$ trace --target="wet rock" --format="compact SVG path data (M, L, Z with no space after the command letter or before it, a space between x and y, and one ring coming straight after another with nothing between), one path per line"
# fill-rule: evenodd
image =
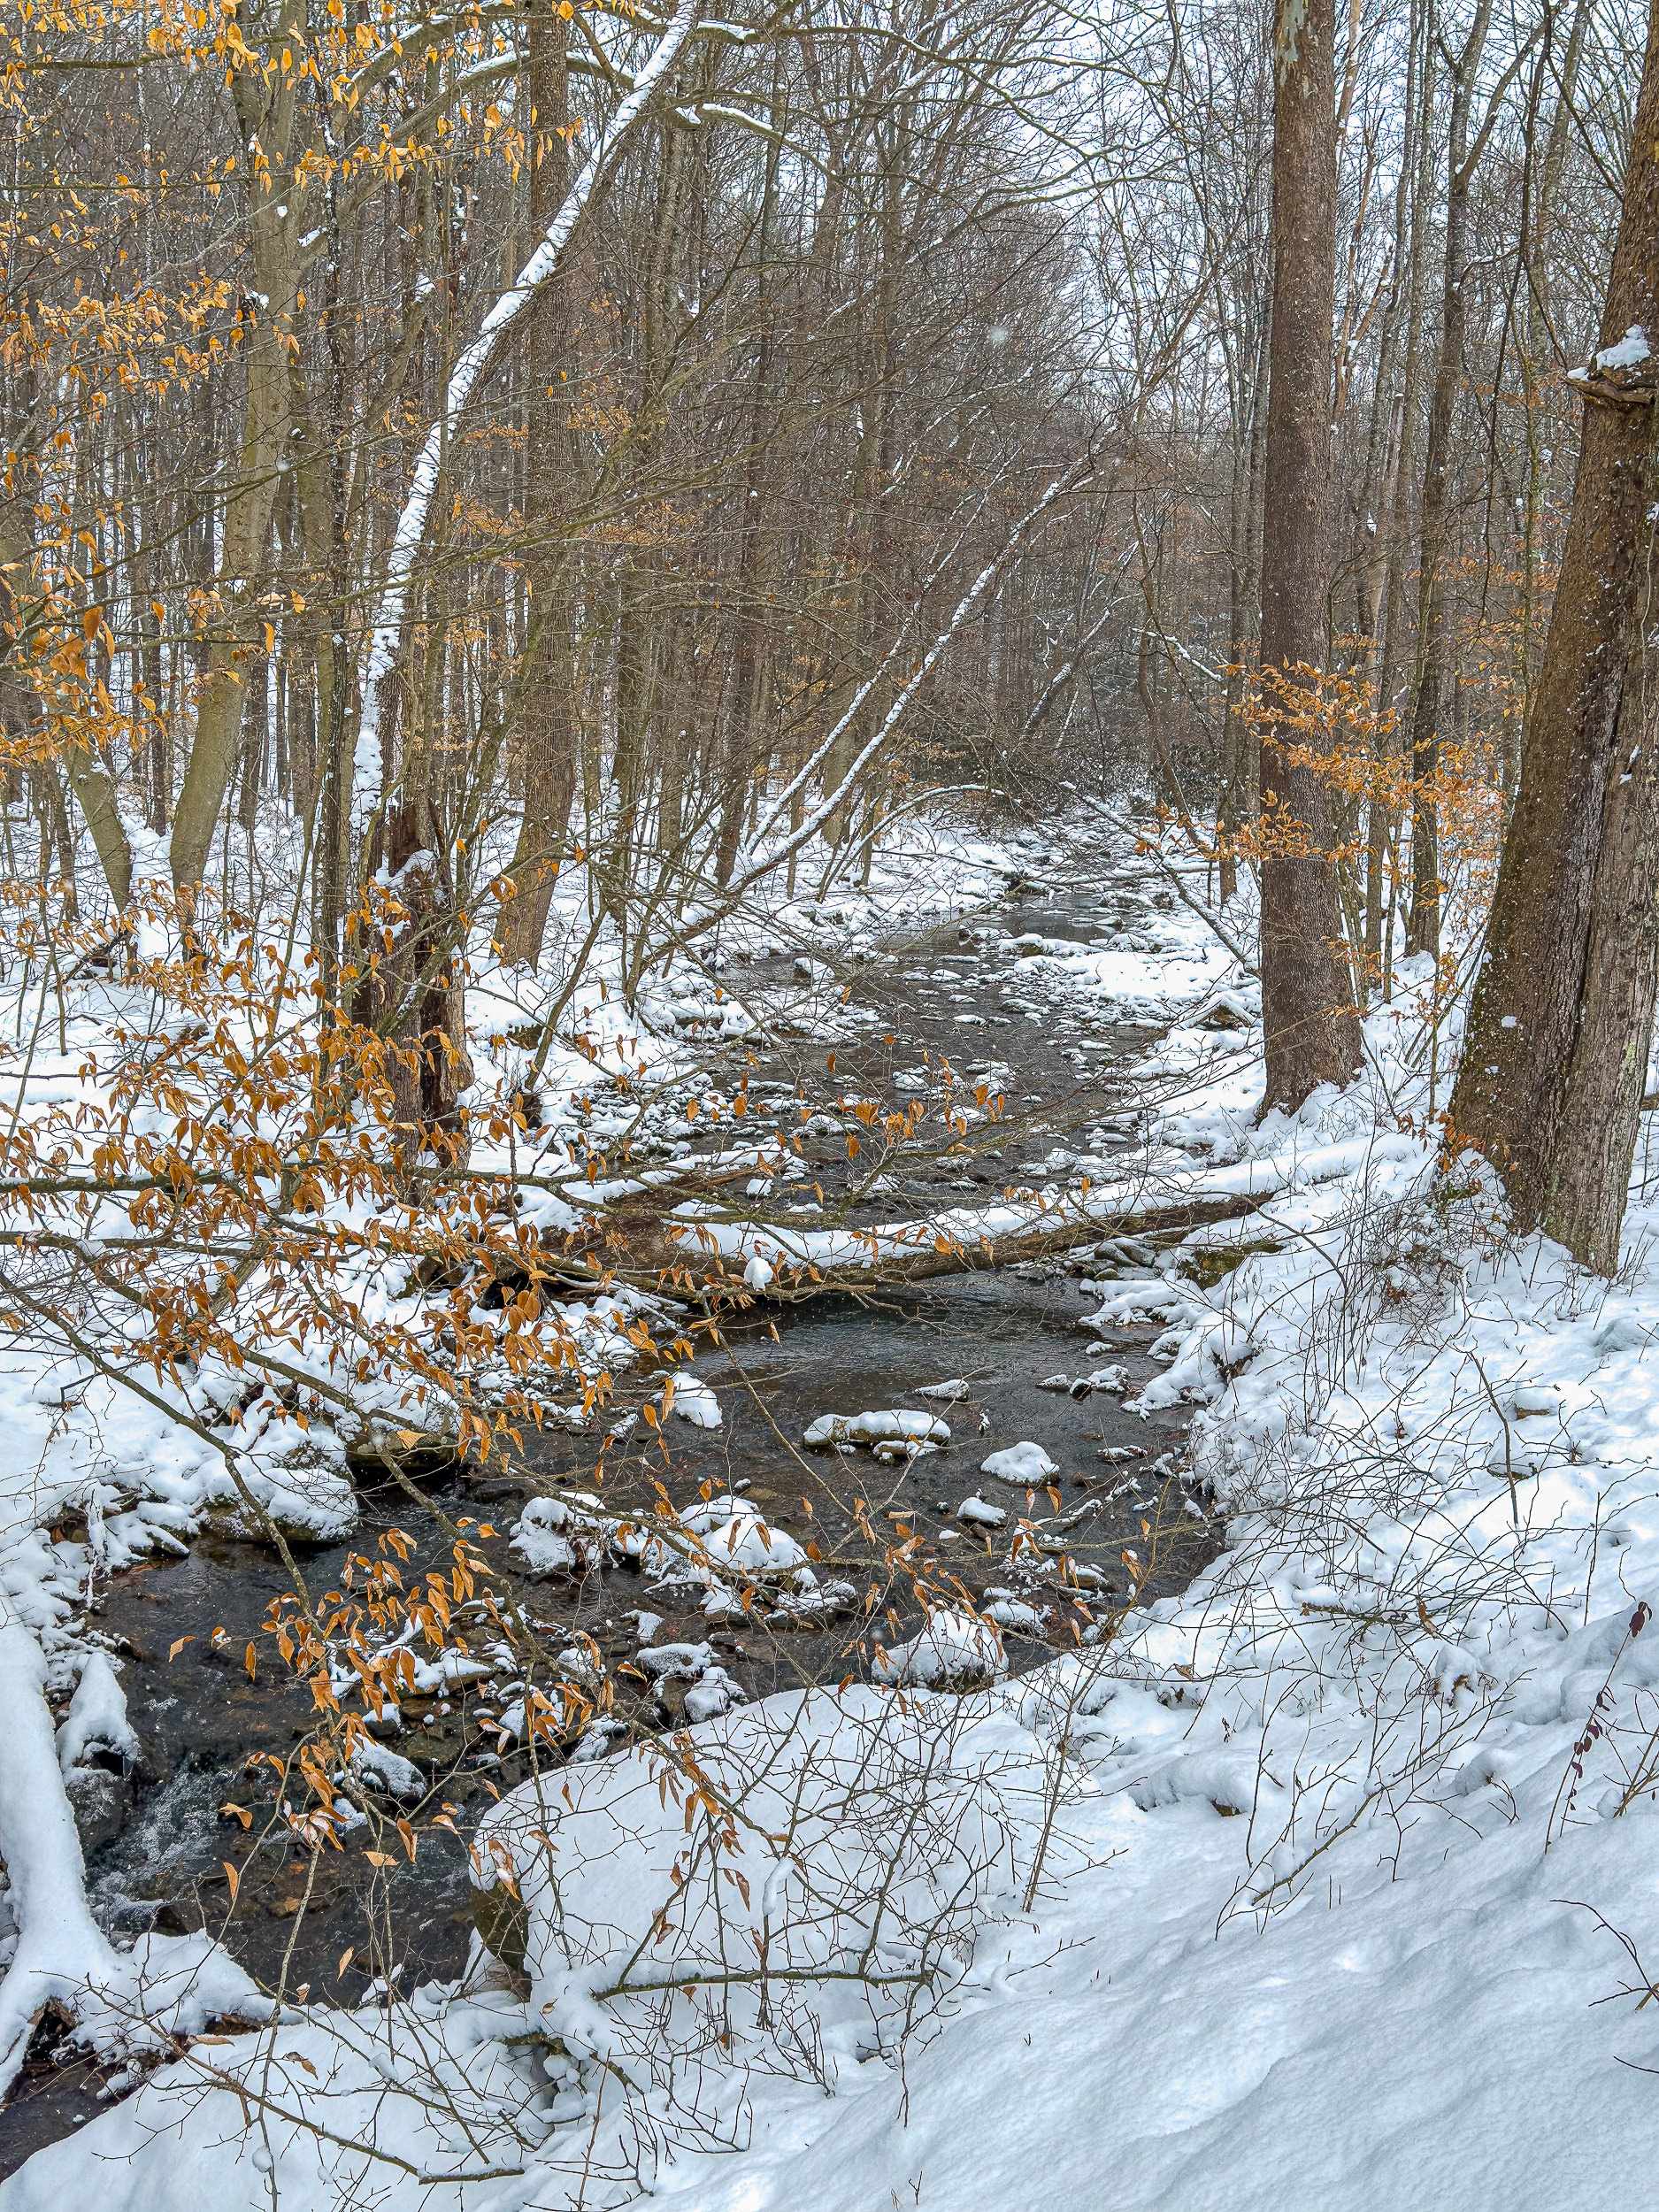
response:
M122 1778L100 1766L73 1767L65 1778L65 1790L75 1821L83 1855L88 1860L120 1833L134 1807L134 1792Z
M668 1724L678 1726L684 1721L687 1693L691 1686L690 1681L683 1676L670 1676L656 1684L654 1694L657 1707Z

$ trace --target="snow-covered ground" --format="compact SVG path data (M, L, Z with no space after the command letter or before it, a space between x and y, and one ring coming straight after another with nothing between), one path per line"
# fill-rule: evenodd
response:
M1227 1548L1195 1584L1033 1675L957 1695L855 1685L705 1722L673 1757L633 1750L507 1803L480 1882L518 1869L529 1992L496 1971L354 2012L294 2007L272 2028L202 2044L0 2187L0 2212L357 2206L503 2212L668 2200L692 2212L1002 2212L1040 2198L1056 2208L1416 2208L1430 2195L1529 2212L1642 2200L1659 2144L1659 2015L1645 2003L1659 1957L1659 1184L1634 1193L1618 1283L1592 1281L1540 1239L1513 1240L1484 1172L1436 1173L1432 1118L1455 1032L1428 1047L1416 975L1369 1018L1366 1075L1263 1124L1251 983L1185 909L1138 946L1035 950L1053 988L1178 1014L1145 1072L1161 1103L1123 1178L1255 1194L1257 1211L1194 1233L1149 1276L1102 1279L1094 1329L1102 1360L1128 1315L1163 1319L1164 1368L1141 1402L1194 1402L1194 1476L1227 1514Z

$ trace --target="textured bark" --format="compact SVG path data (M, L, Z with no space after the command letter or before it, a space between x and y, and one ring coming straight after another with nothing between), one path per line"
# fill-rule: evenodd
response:
M1332 0L1279 0L1275 42L1274 276L1266 440L1262 644L1264 668L1324 667L1328 641L1327 603L1332 567L1331 389L1335 240L1334 27ZM1287 849L1266 851L1262 866L1262 972L1267 1071L1265 1105L1296 1109L1320 1083L1346 1083L1361 1061L1361 1038L1341 939L1329 794L1312 771L1286 757L1300 733L1274 726L1263 732L1261 777L1264 822Z
M1659 975L1659 539L1648 525L1634 617L1629 627L1624 681L1614 751L1615 771L1607 780L1578 1029L1547 1180L1545 1226L1583 1264L1608 1276L1615 1273L1646 1082ZM1659 500L1659 466L1650 466L1648 501Z
M1557 1141L1584 987L1608 779L1622 702L1640 553L1648 539L1643 515L1652 409L1594 397L1587 401L1572 504L1539 687L1449 1117L1451 1141L1477 1148L1505 1176L1513 1220L1525 1230L1540 1221ZM1654 0L1619 226L1601 331L1601 346L1613 346L1632 325L1659 331L1659 0Z
M1249 634L1257 626L1259 601L1256 561L1256 507L1260 472L1267 319L1264 312L1246 391L1236 401L1229 534L1229 637L1226 718L1222 739L1216 827L1219 851L1218 895L1224 908L1237 893L1237 842L1248 804L1248 763L1242 716L1246 661L1254 640Z
M458 1102L474 1079L465 1041L464 987L457 958L454 887L437 824L423 799L394 808L385 826L386 860L390 883L407 912L390 945L357 989L356 1018L379 1031L388 1045L387 1073L396 1103L396 1120L411 1156L421 1146L433 1146L458 1157L466 1143Z

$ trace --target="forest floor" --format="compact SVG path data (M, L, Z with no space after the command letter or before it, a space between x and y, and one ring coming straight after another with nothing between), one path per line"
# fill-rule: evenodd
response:
M810 1640L764 1636L711 1586L538 1583L615 1669L671 1641L694 1652L679 1713L714 1759L797 1732L836 1838L870 1824L835 1780L879 1709L936 1746L959 1857L963 1802L999 1824L1007 1848L972 1854L944 1947L904 1924L932 1978L903 2011L870 1974L800 2015L726 2008L725 2027L653 2073L649 2007L598 1994L594 1965L648 1943L662 1899L628 1858L680 1829L678 1804L633 1805L642 1749L570 1769L559 1842L588 1888L532 1911L531 1985L478 1973L456 1951L456 1868L408 1897L409 1974L253 2025L284 1915L280 1866L217 1947L184 1907L228 1851L215 1808L227 1766L288 1717L198 1653L171 1678L140 1609L190 1635L272 1595L274 1569L239 1536L203 1538L211 1482L157 1416L113 1439L126 1487L91 1519L65 1512L100 1417L16 1387L4 1663L26 1701L72 1680L92 1640L125 1639L127 1707L167 1771L89 1867L95 1947L65 1893L23 1924L20 1966L101 1988L81 2018L102 2071L24 2083L52 2142L0 2185L3 2212L51 2205L548 2208L671 2197L694 2212L1054 2207L1402 2207L1449 2185L1474 2206L1589 2207L1629 2189L1659 2146L1647 2016L1659 1908L1645 1822L1659 1794L1659 1263L1644 1152L1617 1283L1589 1280L1544 1241L1512 1239L1482 1178L1438 1179L1429 1131L1457 1018L1430 1039L1412 972L1369 1018L1366 1075L1258 1125L1260 1037L1252 985L1153 863L1108 844L1042 837L903 863L858 892L757 917L659 991L661 1158L704 1192L683 1215L771 1291L787 1267L898 1249L910 1224L1007 1236L1056 1221L1076 1236L1014 1271L741 1314L700 1350L664 1450L641 1449L653 1378L618 1367L614 1401L545 1448L556 1479L590 1480L603 1444L608 1515L647 1477L799 1533L800 1439L816 1414L935 1408L953 1430L944 1449L879 1472L857 1455L860 1494L960 1571L1010 1670L972 1693L824 1691ZM595 1079L593 1039L632 1071L641 1034L595 990L585 1052L550 1066L543 1125L594 1190L636 1109ZM759 1172L711 1198L706 1169L731 1143L685 1135L692 1096L705 1130L741 1078L774 1131L807 1133L785 1184ZM513 1686L489 1679L426 1718L478 1785L518 1779L496 1722ZM914 1138L868 1177L847 1154L859 1104L919 1102ZM169 1971L177 2061L122 2075L134 2016ZM1073 1579L962 1509L1020 1517L1068 1527ZM953 1157L928 1124L981 1091L1008 1103ZM865 1928L856 1884L820 1908L818 1970ZM1012 1444L1042 1448L1055 1502L979 1464ZM534 1568L534 1518L498 1495L504 1569ZM315 1918L316 1958L351 1942L362 1901L342 1892ZM1132 1220L1179 1200L1215 1217L1137 1245ZM62 1805L49 1722L34 1777ZM1125 1589L1135 1602L1106 1634L1090 1617ZM931 1632L914 1617L893 1624L895 1653ZM573 1963L576 1918L606 1938ZM1 1782L30 1781L15 1744Z

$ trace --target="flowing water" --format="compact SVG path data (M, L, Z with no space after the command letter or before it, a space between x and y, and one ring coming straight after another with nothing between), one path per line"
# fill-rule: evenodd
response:
M1143 1597L1179 1589L1215 1551L1218 1532L1179 1486L1182 1414L1125 1415L1116 1395L1039 1386L1060 1375L1086 1376L1105 1354L1078 1328L1089 1263L1064 1261L743 1312L701 1343L694 1369L716 1389L724 1418L717 1430L676 1420L607 1440L614 1413L535 1446L535 1473L600 1489L610 1513L648 1509L659 1485L681 1507L702 1491L737 1494L833 1560L879 1558L863 1530L918 1540L918 1553L979 1601L1034 1602L1042 1621L1015 1611L1005 1640L1011 1669L1033 1666L1126 1593L1125 1548L1138 1554ZM488 1680L465 1694L405 1701L396 1748L440 1784L459 1833L423 1829L416 1860L371 1888L360 1849L301 1856L265 1829L273 1769L312 1725L311 1694L286 1676L260 1624L287 1578L266 1547L205 1534L180 1559L160 1558L115 1578L96 1598L98 1627L119 1643L130 1716L150 1751L155 1778L124 1789L125 1825L88 1842L88 1896L116 1938L211 1928L262 1984L360 2001L371 1973L411 1984L461 1971L472 1928L465 1832L522 1768L493 1734L504 1700ZM872 964L854 987L864 1019L831 1054L810 1041L760 1048L748 1071L752 1089L829 1111L855 1094L902 1106L923 1069L987 1070L1009 1101L994 1153L901 1162L853 1221L987 1198L1030 1174L1064 1133L1133 1107L1111 1072L1154 1036L1055 997L1006 944L1024 933L1087 942L1125 921L1122 884L1057 890L919 933L898 960ZM873 1630L858 1616L784 1632L743 1615L710 1624L695 1585L654 1587L628 1566L534 1583L518 1571L504 1540L518 1493L472 1488L451 1475L433 1494L450 1516L494 1517L495 1535L479 1539L503 1593L557 1644L586 1634L611 1671L617 1715L634 1727L662 1727L679 1717L672 1685L657 1694L625 1668L639 1650L641 1610L662 1617L652 1640L710 1641L725 1673L750 1698L864 1665L870 1635L910 1634L920 1618L902 1578L886 1585ZM0 2122L0 2172L97 2109L93 2070L51 2064L48 2033ZM924 1408L950 1424L950 1446L905 1464L801 1450L803 1430L818 1414ZM446 1562L447 1540L400 1491L365 1492L361 1528L349 1544L308 1552L302 1565L312 1593L339 1586L349 1558L396 1526L417 1546L410 1571ZM1010 1566L1007 1539L962 1526L956 1508L979 1492L1009 1511L1061 1522L1085 1603L1058 1594L1045 1563ZM982 1478L986 1452L1034 1440L1057 1464L1055 1502ZM812 1182L833 1210L850 1174L843 1133L827 1127L805 1146ZM1152 1325L1118 1331L1109 1355L1138 1384L1154 1371ZM786 951L732 979L739 992L791 956ZM966 1386L949 1404L916 1394L947 1379ZM225 1807L234 1801L257 1815L250 1832Z

